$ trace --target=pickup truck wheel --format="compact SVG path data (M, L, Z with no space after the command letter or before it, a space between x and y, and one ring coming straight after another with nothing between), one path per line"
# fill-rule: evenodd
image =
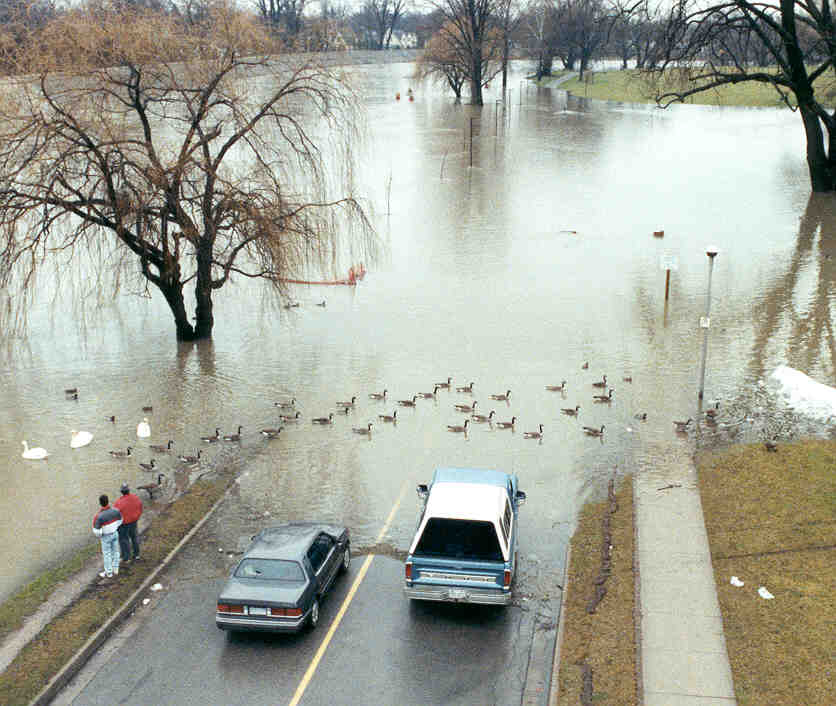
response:
M347 545L344 552L342 560L341 568L341 572L346 573L349 568L351 560L350 550L350 546Z
M311 629L315 628L319 621L319 603L318 599L314 599L311 609L309 617L309 626Z

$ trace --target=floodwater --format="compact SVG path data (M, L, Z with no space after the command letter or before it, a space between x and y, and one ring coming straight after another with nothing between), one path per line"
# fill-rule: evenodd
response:
M277 307L254 283L239 281L217 293L214 342L179 346L163 298L122 295L101 311L44 299L31 309L27 336L8 338L2 348L0 439L3 493L0 502L0 598L87 540L98 494L157 479L137 465L154 457L168 484L189 482L171 456L150 453L147 444L173 440L175 453L195 453L202 435L243 427L241 443L203 444L202 472L226 463L238 464L240 502L265 522L320 518L348 524L356 547L371 546L400 498L383 544L398 552L407 548L419 507L413 488L441 464L492 467L517 472L529 497L521 516L522 552L529 568L526 588L532 595L561 579L563 551L579 506L600 495L610 477L653 466L654 459L688 454L698 442L720 443L765 434L774 418L762 380L780 363L791 365L828 384L833 382L832 282L836 281L836 239L833 200L810 198L800 118L786 110L677 107L667 110L571 98L561 91L528 87L520 69L512 75L507 108L494 104L499 84L491 85L482 111L454 104L441 89L411 84L409 64L351 68L367 96L368 130L362 177L380 242L379 255L357 287L297 287L297 309ZM705 404L721 401L720 427L675 435L672 420L699 416L700 317L706 312L710 244L720 249L713 268ZM446 431L466 418L452 406L469 399L497 420L517 419L514 431L474 422L467 436ZM474 382L472 395L445 390L398 412L396 425L379 423L377 416L450 376L455 386ZM278 422L274 401L295 396L302 420L268 442L257 431ZM356 410L324 427L310 422L356 395ZM614 391L611 404L593 403L593 383L606 375ZM51 452L45 462L21 460L22 439ZM92 445L71 451L70 430L92 431ZM136 424L148 416L153 437L136 439ZM107 451L132 445L135 453L127 460L112 459ZM606 427L602 439L584 435L583 426ZM351 432L369 422L374 423L370 439ZM523 437L543 424L542 441ZM68 387L79 387L78 401L64 398ZM565 394L544 389L567 380ZM665 301L666 268L671 268L669 301ZM560 412L580 404L577 420ZM509 402L490 399L511 389ZM386 402L368 399L386 388Z

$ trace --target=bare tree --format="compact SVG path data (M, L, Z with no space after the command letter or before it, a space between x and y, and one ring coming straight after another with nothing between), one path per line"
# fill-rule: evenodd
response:
M376 50L388 49L391 41L392 34L403 14L406 5L405 0L365 0L362 15L366 23L369 34L374 40Z
M475 105L483 105L482 90L484 84L497 74L495 68L491 74L491 66L501 61L502 42L498 41L502 35L501 27L502 7L501 0L435 0L432 4L444 21L439 32L446 35L447 44L456 47L456 55L462 58L462 68L470 85L470 102Z
M467 79L466 67L468 62L468 57L463 57L459 52L461 48L461 42L451 42L450 37L457 31L452 27L443 32L440 31L431 36L418 60L416 68L416 78L423 80L429 79L444 82L448 85L455 95L457 101L461 100L463 86Z
M351 128L357 120L355 96L334 70L277 55L278 47L255 20L225 5L213 5L205 23L196 28L148 10L116 11L77 9L64 14L31 39L28 52L18 52L19 79L8 82L0 100L0 284L23 297L41 268L58 257L65 269L76 258L113 266L115 288L127 272L142 287L159 290L172 311L178 340L209 338L213 330L213 295L234 277L261 278L280 290L283 277L299 277L299 268L314 263L324 267L338 257L338 233L370 235L370 225L351 189ZM194 292L194 324L186 306L186 286ZM333 154L343 155L342 170L338 161L324 165Z
M286 39L291 39L297 36L302 29L307 0L256 0L256 6L263 21L274 31L282 35Z
M750 2L746 0L724 0L720 2L696 2L692 0L677 0L667 16L664 31L663 57L654 73L657 99L662 106L723 85L753 81L767 84L775 88L777 98L800 114L806 135L806 155L812 190L816 192L836 191L836 113L827 107L833 101L817 94L816 79L832 73L836 64L836 31L829 0L817 4L806 0L779 0L772 2ZM764 67L763 49L768 49L771 67ZM751 62L757 56L759 64Z

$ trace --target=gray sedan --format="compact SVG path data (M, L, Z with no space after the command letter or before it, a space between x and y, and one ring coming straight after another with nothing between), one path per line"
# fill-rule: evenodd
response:
M350 545L349 530L343 527L320 523L292 523L264 529L255 536L220 593L217 601L216 624L218 628L233 631L264 631L287 632L298 631L306 625L315 627L319 619L319 602L330 588L338 574L347 570L350 563Z

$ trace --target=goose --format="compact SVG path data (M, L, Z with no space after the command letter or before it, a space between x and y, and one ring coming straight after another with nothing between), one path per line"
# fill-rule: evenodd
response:
M278 428L265 428L260 430L260 433L266 437L272 439L279 435L283 428L282 426Z
M581 366L583 370L587 370L589 368L589 364L588 361L586 362L584 362L582 366Z
M647 413L638 413L634 415L634 419L641 421L646 421L647 417Z
M622 378L624 382L628 383L632 383L633 381L633 380L632 376L625 376Z
M422 398L427 399L431 399L435 398L438 390L438 385L435 385L432 393L426 392L422 392L417 394Z
M720 404L719 402L716 402L715 407L705 411L706 418L714 418L718 415L718 411Z
M329 413L328 417L324 417L312 418L312 422L316 424L332 424L333 413Z
M64 391L66 395L71 395L79 393L78 392L78 388L76 387L72 387L74 388L66 388Z
M475 422L487 422L492 421L492 417L493 417L496 411L492 410L488 415L477 414L473 413L470 418Z
M147 406L143 406L142 409L143 412L153 412L153 406L149 405Z
M121 458L127 457L131 455L132 447L129 445L125 451L119 450L113 450L109 451L109 454L114 457Z
M284 305L284 309L289 309L298 307L300 306L299 302L289 302Z
M105 421L109 421L110 422L115 423L116 419L115 415L111 415L111 416L105 418Z
M384 422L388 422L395 423L396 421L397 410L394 410L392 415L378 414L378 418Z
M355 407L356 396L352 396L351 401L338 401L336 404L337 406L346 409Z
M73 392L75 393L68 394L67 397L68 400L78 400L79 397L77 392Z
M146 438L150 436L151 432L150 425L146 416L137 426L136 433L138 437L142 438Z
M561 392L565 390L566 380L563 380L560 385L548 385L544 388L549 391L561 391Z
M474 413L477 403L475 400L472 405L460 404L455 404L454 406L457 411L465 412Z
M561 411L563 414L571 416L577 416L580 405L576 405L576 408L562 408Z
M516 418L514 415L510 421L501 421L496 423L498 428L503 429L510 429L514 428Z
M199 462L201 454L201 450L197 450L197 455L188 455L182 454L178 456L178 460L183 463L190 464L195 464Z
M374 392L369 394L369 399L381 400L385 400L387 393L387 389L385 389L380 393Z
M688 418L687 421L678 421L674 420L673 423L675 426L677 432L685 432L692 420L692 418Z
M776 442L777 438L777 434L772 440L768 439L764 441L764 446L767 452L777 452L777 444Z
M451 432L458 433L466 433L468 424L470 420L465 419L463 425L447 425L447 430Z
M495 400L504 401L508 401L510 397L511 391L510 389L503 394L491 394L490 397Z
M316 306L323 307L327 306L326 305L326 301L325 300L321 300L323 301L317 303Z
M275 406L285 409L290 409L294 407L296 402L296 398L291 398L291 401L278 401L274 403L274 407Z
M458 387L456 387L456 391L459 392L472 392L474 383L470 382L469 384L464 386Z
M144 463L140 462L139 464L140 468L147 471L151 471L155 470L156 466L155 460L151 459L149 463Z
M152 451L160 453L165 453L170 452L173 441L169 439L166 445L162 445L152 444L148 446Z
M161 488L162 484L162 479L166 477L165 474L159 473L157 477L157 481L154 483L149 483L137 486L137 490L143 490L147 492L149 496L149 498L153 499L153 493Z
M524 438L535 439L541 439L543 436L543 424L539 424L539 431L534 431L524 432Z
M373 423L369 422L366 427L360 428L353 428L352 431L357 434L366 435L370 436L371 432L372 424Z
M220 437L220 429L216 427L214 436L204 436L200 437L202 441L209 443L213 443L219 441Z
M241 431L243 427L240 424L236 433L232 434L225 435L222 437L224 441L233 442L237 442L241 440Z
M593 395L593 401L598 402L608 403L612 401L612 394L614 391L614 389L610 387L608 395Z
M411 400L398 400L396 404L407 407L416 407L415 402L417 398L415 394Z
M24 440L22 443L24 450L22 453L22 458L30 460L39 460L46 459L49 455L46 449L39 447L28 448L28 442Z
M440 388L441 389L449 389L451 385L451 382L452 378L448 376L446 382L440 382L434 383L436 387Z
M73 449L82 447L87 445L93 440L93 434L87 431L77 431L73 430L71 433L71 438L70 445Z
M607 386L607 377L608 376L604 375L602 377L602 381L593 382L591 386L598 388L606 388Z
M298 423L301 412L297 411L294 416L286 415L280 415L281 421L285 423Z
M599 437L603 435L604 430L605 426L603 424L600 429L595 428L586 426L583 427L583 430L587 435Z

